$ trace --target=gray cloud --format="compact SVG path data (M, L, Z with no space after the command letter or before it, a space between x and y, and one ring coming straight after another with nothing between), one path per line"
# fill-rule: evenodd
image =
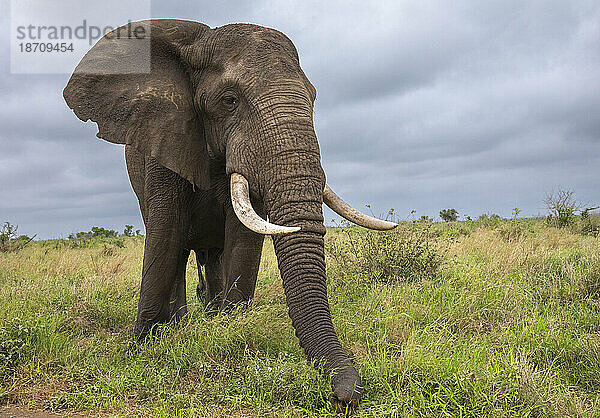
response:
M314 119L329 183L357 208L369 203L374 214L385 214L392 206L402 218L414 210L434 217L443 207L454 207L461 213L473 216L490 211L506 216L517 206L528 216L544 212L541 202L544 194L559 185L573 189L583 203L599 203L599 189L593 175L600 162L600 5L594 1L560 1L428 2L366 1L361 3L265 0L254 2L152 2L152 16L195 19L214 27L233 22L251 22L275 28L289 36L297 47L303 68L318 91ZM0 40L0 93L4 109L0 114L0 192L0 219L20 224L21 233L38 233L41 237L57 236L98 225L120 228L126 223L142 226L137 204L127 178L121 148L95 139L95 124L82 124L65 105L61 93L69 75L9 75L8 23L4 17Z

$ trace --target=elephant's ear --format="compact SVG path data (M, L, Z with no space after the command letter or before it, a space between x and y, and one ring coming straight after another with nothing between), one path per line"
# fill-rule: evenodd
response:
M209 27L196 22L179 20L160 19L130 23L104 36L84 57L76 68L63 92L67 104L82 121L93 120L98 126L97 136L113 143L131 145L143 154L155 157L161 164L201 188L209 188L207 147L201 120L194 107L194 94L188 74L190 70L183 51L191 51L193 43L198 41Z

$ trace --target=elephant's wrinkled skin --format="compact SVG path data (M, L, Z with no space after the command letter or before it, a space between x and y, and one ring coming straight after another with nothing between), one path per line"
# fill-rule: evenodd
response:
M234 24L213 29L193 21L161 19L130 23L151 34L151 71L144 73L126 70L136 68L145 55L124 29L121 36L105 36L82 59L64 90L65 101L80 119L98 122L98 137L114 143L124 144L128 173L139 202L147 232L135 335L137 342L144 338L155 324L181 318L186 314L185 269L190 250L196 251L198 264L205 265L205 278L200 280L199 290L212 308L225 309L235 304L251 302L254 292L264 236L247 228L234 213L230 196L229 176L239 173L248 181L252 206L259 215L277 225L301 227L301 231L273 237L291 319L300 343L309 359L322 363L326 372L333 373L333 395L339 402L357 404L362 390L360 378L342 348L332 323L326 292L322 207L325 182L312 117L316 91L302 71L295 48L289 39L278 31L248 24Z

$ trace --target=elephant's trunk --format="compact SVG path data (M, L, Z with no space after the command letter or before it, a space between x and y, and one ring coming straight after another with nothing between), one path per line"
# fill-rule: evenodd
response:
M322 205L322 180L295 177L294 183L284 182L288 187L278 188L279 200L269 208L269 219L279 225L289 226L294 225L301 226L302 231L273 237L274 246L283 282L290 317L300 344L308 358L322 365L326 373L333 375L333 393L337 400L347 403L357 403L362 392L361 382L357 373L343 349L334 329L327 297L326 274L324 251L324 238L325 228L323 224ZM298 189L299 185L302 189L300 194Z
M325 263L323 251L323 235L315 232L301 232L283 236L278 236L273 238L286 296L290 317L301 346L309 360L322 364L325 372L333 375L333 391L338 400L345 402L357 401L360 397L362 390L360 378L347 357L334 330L327 298L327 292L325 276Z

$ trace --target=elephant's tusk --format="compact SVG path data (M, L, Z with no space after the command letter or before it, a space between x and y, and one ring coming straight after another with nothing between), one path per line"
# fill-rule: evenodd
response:
M249 193L249 188L248 183L244 176L237 173L231 173L230 184L231 198L234 211L240 221L249 229L257 233L265 235L284 235L299 231L301 227L290 227L282 226L270 223L260 217L254 210L251 204Z
M326 185L323 194L323 199L324 203L339 215L352 222L363 227L376 230L389 230L394 228L398 225L397 223L381 220L367 215L357 210L351 206L334 193L328 185Z

